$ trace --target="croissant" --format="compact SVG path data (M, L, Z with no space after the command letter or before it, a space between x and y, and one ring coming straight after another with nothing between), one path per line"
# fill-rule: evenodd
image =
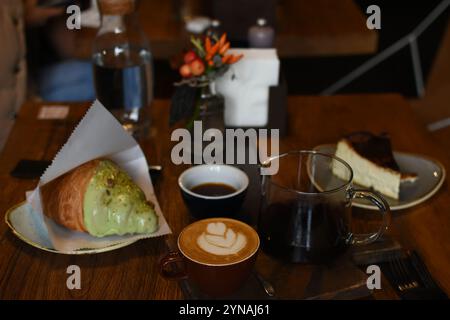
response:
M146 200L145 194L133 181L130 177L113 162L106 159L95 159L80 166L42 186L40 190L44 214L59 224L71 230L85 232L97 237L138 233L154 233L158 227L158 218L155 213L153 204Z

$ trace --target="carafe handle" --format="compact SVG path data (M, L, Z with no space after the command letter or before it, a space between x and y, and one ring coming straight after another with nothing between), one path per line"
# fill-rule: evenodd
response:
M347 196L350 201L354 199L367 199L373 204L378 207L379 211L382 216L382 222L377 232L368 234L352 234L351 237L350 244L359 245L369 244L374 242L382 236L388 228L391 218L391 214L389 205L386 201L381 195L376 192L368 190L356 189L350 188L347 192Z

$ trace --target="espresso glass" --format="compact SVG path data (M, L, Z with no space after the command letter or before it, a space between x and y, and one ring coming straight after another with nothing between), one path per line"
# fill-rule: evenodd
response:
M289 262L308 263L319 263L328 262L345 252L350 245L359 245L368 244L377 240L387 229L390 219L390 212L389 205L378 193L368 190L354 189L352 185L353 172L351 167L344 161L336 156L312 151L293 151L274 157L270 158L263 163L261 169L279 166L276 174L262 176L262 204L258 222L258 230L262 249L269 254ZM355 234L351 227L351 207L354 198L365 198L379 208L379 213L382 217L382 222L377 232L369 234Z

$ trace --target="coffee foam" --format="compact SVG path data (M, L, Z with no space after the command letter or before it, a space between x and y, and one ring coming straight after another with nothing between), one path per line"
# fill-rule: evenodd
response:
M206 232L203 232L197 239L197 243L200 248L209 253L216 255L227 255L236 254L247 245L247 237L243 234L239 232L237 234L232 228L228 228L223 222L212 222L207 225Z
M210 264L217 265L237 263L253 255L257 250L259 246L259 239L255 230L246 224L239 221L225 218L214 218L199 221L192 224L185 228L180 235L178 245L181 251L187 258L203 264Z

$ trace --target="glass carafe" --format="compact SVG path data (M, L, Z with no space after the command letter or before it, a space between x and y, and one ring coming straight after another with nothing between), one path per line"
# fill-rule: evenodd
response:
M150 125L149 108L153 99L153 73L152 58L149 43L140 25L136 10L136 0L98 0L101 16L101 25L94 42L93 51L94 78L97 97L102 104L113 113L127 131L138 137L145 135Z
M268 253L289 262L312 263L327 263L344 253L349 246L368 244L375 241L383 235L389 225L390 217L390 211L389 206L382 196L373 191L356 189L352 186L353 172L350 166L344 161L332 155L311 151L292 151L269 159L263 163L262 170L266 169L271 174L262 176L262 205L258 225L258 232L260 236L262 249ZM379 210L381 222L377 232L366 234L358 234L353 231L351 220L352 213L351 206L354 198L365 199L375 205Z

